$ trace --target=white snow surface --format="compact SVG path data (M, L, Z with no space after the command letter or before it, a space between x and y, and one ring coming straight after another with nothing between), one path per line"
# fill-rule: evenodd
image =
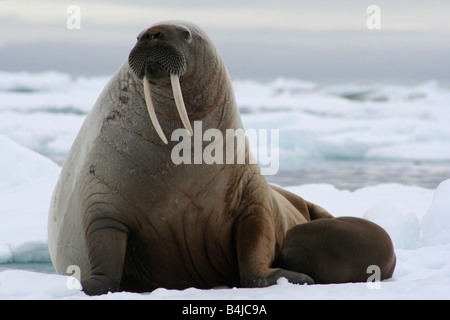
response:
M450 176L443 177L439 186L434 189L398 184L381 184L363 187L353 191L341 190L329 184L306 184L286 188L306 199L322 206L336 216L350 216L363 217L379 224L387 230L393 241L397 258L397 264L393 278L380 283L379 289L370 289L367 283L357 283L303 286L290 284L283 278L276 285L266 288L251 289L233 288L170 290L161 288L149 293L140 294L123 292L88 298L80 289L72 289L70 275L61 275L7 268L20 263L50 262L47 241L47 217L51 196L61 168L50 159L63 161L83 121L109 77L73 79L67 75L56 72L46 72L37 74L0 72L0 210L0 299L219 299L224 300L281 299L450 299ZM450 161L450 90L432 81L413 87L386 85L343 85L322 87L313 83L290 79L279 78L269 84L252 81L235 81L234 85L245 128L280 129L280 165L294 168L301 165L304 159L347 159L360 162L368 159L430 161Z

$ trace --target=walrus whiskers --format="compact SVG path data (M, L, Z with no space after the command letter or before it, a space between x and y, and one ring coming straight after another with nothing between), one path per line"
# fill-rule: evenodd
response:
M144 92L145 100L146 104L152 124L162 141L166 144L168 144L168 141L163 132L156 115L152 100L151 92L150 87L150 83L147 77L145 75L143 79L144 85Z

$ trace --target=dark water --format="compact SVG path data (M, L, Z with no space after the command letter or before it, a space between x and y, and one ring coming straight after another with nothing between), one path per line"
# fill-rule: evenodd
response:
M12 270L10 269L19 270L23 270L39 272L44 273L56 273L56 272L51 262L41 262L37 263L12 263L0 264L0 272L6 270Z
M334 185L338 189L354 190L362 187L386 183L396 183L411 186L418 186L426 188L434 189L443 181L450 178L450 161L429 161L425 162L415 161L396 161L392 162L382 161L320 161L305 163L304 167L293 170L280 170L277 175L271 176L267 176L267 181L283 186L289 186L316 183L325 183Z

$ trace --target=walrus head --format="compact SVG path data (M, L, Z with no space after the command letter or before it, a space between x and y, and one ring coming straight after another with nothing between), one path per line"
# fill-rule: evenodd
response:
M144 92L145 100L152 124L163 142L167 144L168 142L157 119L150 89L150 82L154 83L163 82L170 79L173 95L178 112L184 126L192 137L193 132L186 109L183 98L179 78L186 73L188 56L186 56L192 41L192 33L190 29L183 25L172 25L162 24L150 28L142 32L137 39L137 43L130 53L128 61L130 67L137 77L143 80Z

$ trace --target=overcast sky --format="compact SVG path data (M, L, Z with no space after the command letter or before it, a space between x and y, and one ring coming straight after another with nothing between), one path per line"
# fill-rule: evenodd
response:
M123 62L136 41L137 33L158 21L178 19L195 22L208 32L218 47L229 69L232 78L269 80L278 76L293 77L322 83L357 82L387 82L418 83L432 79L450 83L450 0L373 0L312 0L308 1L294 0L258 1L230 0L224 1L200 0L120 1L0 0L0 70L19 71L59 70L75 75L111 75ZM377 4L381 10L381 30L369 30L366 23L370 15L367 11L368 5ZM80 29L69 29L66 24L74 12L66 12L70 5L76 5L80 10Z

